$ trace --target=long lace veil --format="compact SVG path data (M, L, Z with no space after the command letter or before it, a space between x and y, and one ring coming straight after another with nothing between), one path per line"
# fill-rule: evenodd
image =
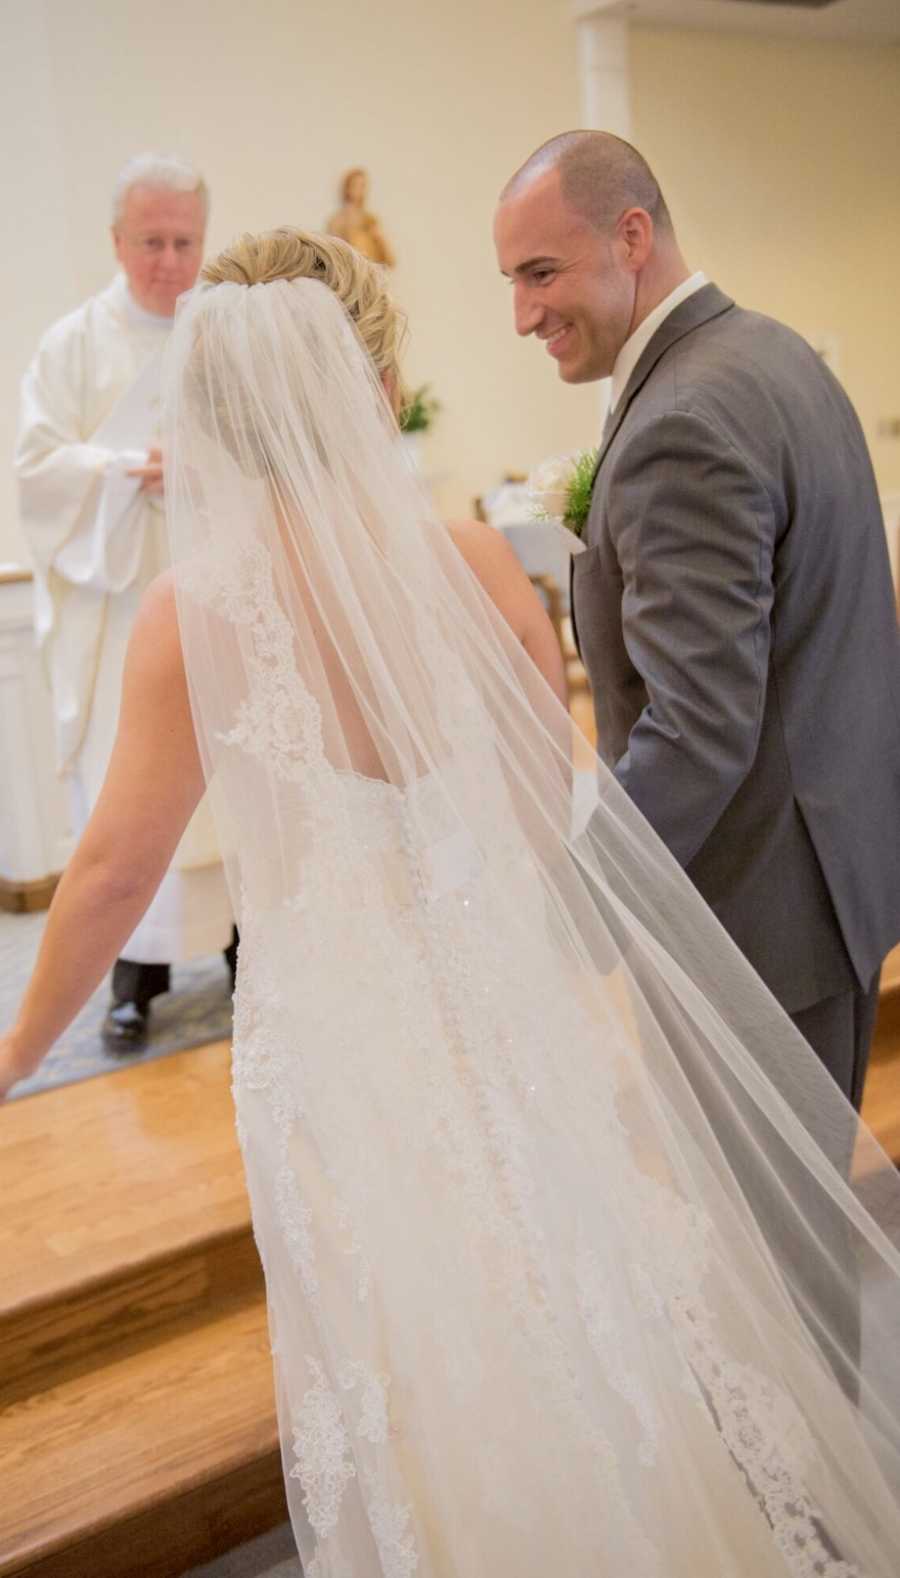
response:
M333 871L334 910L319 922L364 1021L390 983L365 977L362 941L399 912L420 916L423 932L463 876L491 895L493 930L483 943L500 980L527 961L522 1014L507 1038L500 1077L487 973L443 1015L445 1034L464 1037L475 1106L503 1154L510 1211L522 1210L544 1303L609 1299L620 1306L619 1338L636 1368L665 1329L701 1408L710 1413L793 1572L895 1575L900 1539L900 1188L894 1168L666 850L598 759L595 802L586 828L572 827L572 723L477 582L410 471L385 394L355 330L336 297L318 280L198 288L180 307L165 373L167 492L181 633L197 733L247 959L257 936L299 914L310 901L309 871ZM402 803L402 850L371 852L367 800ZM449 1324L460 1295L449 1278L432 1292ZM316 1124L316 1080L336 1073L307 1066L308 1123ZM625 1146L638 1182L617 1178L610 1160ZM526 1011L558 1031L530 1038ZM605 1262L601 1227L619 1247ZM298 1058L310 1027L297 1026Z

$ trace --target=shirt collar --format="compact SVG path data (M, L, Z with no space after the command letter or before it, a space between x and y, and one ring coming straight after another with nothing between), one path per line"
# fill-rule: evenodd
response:
M175 318L162 316L151 312L138 304L132 294L124 274L117 277L120 282L120 299L124 314L131 327L156 331L161 334L171 331Z
M612 373L609 408L610 415L615 409L643 351L663 322L673 310L707 283L707 279L703 271L697 271L679 285L653 309L626 341L618 353Z

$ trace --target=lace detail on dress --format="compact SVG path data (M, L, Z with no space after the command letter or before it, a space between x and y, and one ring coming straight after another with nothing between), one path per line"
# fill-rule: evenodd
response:
M307 1390L293 1425L294 1452L298 1460L290 1471L290 1477L299 1479L303 1490L303 1500L311 1526L321 1541L337 1527L343 1493L348 1483L356 1477L356 1469L350 1457L348 1436L339 1398L327 1385L323 1368L314 1358L307 1356L307 1363L315 1383Z
M301 1197L294 1170L285 1164L278 1170L275 1180L275 1196L285 1240L291 1260L299 1274L308 1298L313 1299L320 1290L315 1265L315 1253L311 1234L312 1212Z
M240 701L225 741L292 786L289 805L304 821L295 889L277 911L260 902L248 868L235 1022L234 1088L244 1127L260 1100L270 1119L274 1154L266 1159L271 1201L285 1250L311 1312L313 1348L321 1299L324 1317L336 1301L351 1335L342 1352L380 1357L377 1339L356 1345L350 1307L365 1308L372 1282L373 1189L379 1182L368 1148L368 1125L394 1156L427 1154L453 1198L506 1313L515 1361L596 1492L596 1548L611 1571L662 1578L667 1562L641 1524L642 1479L664 1458L665 1427L635 1321L666 1356L668 1372L715 1427L767 1520L793 1578L858 1578L856 1569L833 1557L804 1487L811 1450L791 1401L757 1371L721 1349L702 1295L709 1264L710 1223L673 1188L641 1172L620 1109L618 1028L583 1006L549 948L536 969L528 938L546 936L548 897L513 828L504 833L502 773L485 738L482 709L461 672L446 677L446 735L453 749L479 759L480 792L497 798L497 843L485 861L456 810L427 777L404 789L330 768L324 756L320 715L297 670L291 627L275 597L268 556L250 539L239 554L239 579L211 593L245 634L250 693ZM305 1357L311 1380L290 1417L295 1463L290 1471L319 1544L308 1571L339 1578L345 1529L367 1518L383 1578L411 1578L420 1566L411 1507L394 1498L388 1373L356 1356L332 1364L324 1342L320 1358ZM535 1154L546 1090L549 1112L569 1109L604 1160L607 1220L570 1225L573 1325L567 1327L544 1269L551 1264L544 1193L554 1185ZM573 1364L571 1342L579 1319L602 1381L634 1423L625 1463L604 1410ZM479 1383L494 1384L475 1352L455 1352L436 1313L433 1332L454 1393L477 1406ZM492 1481L505 1486L502 1449L489 1436L472 1445ZM565 1048L590 1045L598 1050L577 1090L570 1088ZM305 1350L278 1359L293 1389ZM306 1080L315 1103L315 1148L306 1133ZM341 1261L355 1261L346 1305ZM558 1487L566 1472L562 1461L546 1470ZM443 783L453 785L452 765L444 762ZM365 1100L347 1100L358 1082ZM516 1516L498 1501L497 1518ZM520 925L518 948L507 932ZM278 1328L287 1341L290 1316Z
M815 1444L796 1404L774 1380L728 1353L717 1336L714 1318L705 1301L702 1288L711 1264L711 1223L697 1207L688 1204L673 1190L646 1176L640 1182L642 1218L646 1227L642 1255L631 1268L632 1279L644 1296L637 1302L646 1320L669 1320L694 1383L692 1389L701 1406L711 1414L722 1439L766 1519L793 1578L862 1578L859 1568L836 1555L824 1531L822 1514L804 1488L816 1458Z
M225 744L232 745L263 761L282 781L296 781L308 771L310 763L324 760L320 708L299 675L292 627L277 598L270 553L262 542L248 536L219 567L206 587L198 573L190 579L190 596L222 612L231 625L247 633L245 653L250 693L237 703L235 725L222 738Z
M351 1457L350 1428L338 1393L327 1386L323 1366L307 1355L307 1363L314 1379L293 1422L294 1451L298 1460L290 1475L300 1480L307 1517L320 1542L325 1541L338 1527L344 1494L351 1481L361 1478L363 1499L380 1558L382 1578L410 1578L420 1563L410 1527L411 1508L393 1503L386 1494L379 1474L365 1465L359 1473ZM349 1394L359 1391L356 1436L377 1447L388 1444L388 1377L372 1373L363 1362L347 1360L340 1368L337 1381L341 1390ZM326 1554L322 1549L315 1560L325 1571Z
M815 1457L814 1443L796 1406L782 1390L752 1367L727 1355L715 1338L710 1317L696 1298L680 1297L673 1301L673 1313L686 1355L714 1413L723 1439L771 1525L775 1542L795 1578L861 1578L860 1568L837 1557L824 1532L822 1515L802 1486Z
M245 1124L240 1119L240 1087L264 1095L274 1122L281 1159L274 1176L274 1198L287 1250L308 1298L314 1299L318 1291L311 1211L302 1198L294 1171L287 1159L289 1141L302 1110L298 1096L296 1078L290 1077L296 1063L294 1042L286 1028L277 987L251 924L242 935L239 980L234 1002L234 1042L232 1078L242 1144L246 1144Z
M376 1445L387 1443L389 1431L388 1408L388 1376L381 1374L373 1374L360 1362L349 1361L342 1366L339 1376L340 1386L346 1391L353 1391L358 1386L362 1387L359 1409L358 1435Z
M411 1578L419 1566L419 1558L416 1551L414 1538L409 1529L411 1509L391 1502L382 1488L370 1490L367 1500L367 1508L381 1564L383 1578Z
M611 1386L633 1409L643 1432L637 1455L645 1466L652 1467L657 1459L660 1430L659 1416L648 1390L636 1372L627 1368L622 1360L621 1333L611 1310L602 1270L594 1252L582 1244L577 1257L576 1272L581 1312L593 1350L601 1363Z

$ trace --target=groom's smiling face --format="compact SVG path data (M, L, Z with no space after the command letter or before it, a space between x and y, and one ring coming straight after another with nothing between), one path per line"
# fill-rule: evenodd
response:
M636 274L624 264L627 252L618 233L602 234L569 206L562 197L558 172L553 169L535 178L523 191L502 201L496 213L494 236L500 268L513 287L515 326L519 335L536 335L557 363L561 379L578 384L609 376L619 351L632 330L636 296Z

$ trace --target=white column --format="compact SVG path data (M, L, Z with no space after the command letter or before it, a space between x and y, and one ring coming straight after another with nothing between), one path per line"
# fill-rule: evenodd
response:
M576 25L581 95L582 124L586 128L608 131L627 140L632 138L631 87L628 51L628 21L623 15L611 14L611 6L585 0L584 4L576 4Z
M628 67L628 25L623 16L606 16L600 11L594 11L588 16L579 16L575 25L578 38L578 66L581 79L581 110L583 125L596 131L610 131L630 142L632 138L632 81Z
M619 0L575 0L573 11L575 17L581 100L581 123L584 128L607 131L628 141L632 138L631 90L628 48L628 23ZM598 382L601 424L605 418L609 403L611 380L603 379Z
M0 838L0 878L6 884L27 886L62 871L71 848L66 799L55 770L51 701L34 640L31 575L3 565L0 569Z

